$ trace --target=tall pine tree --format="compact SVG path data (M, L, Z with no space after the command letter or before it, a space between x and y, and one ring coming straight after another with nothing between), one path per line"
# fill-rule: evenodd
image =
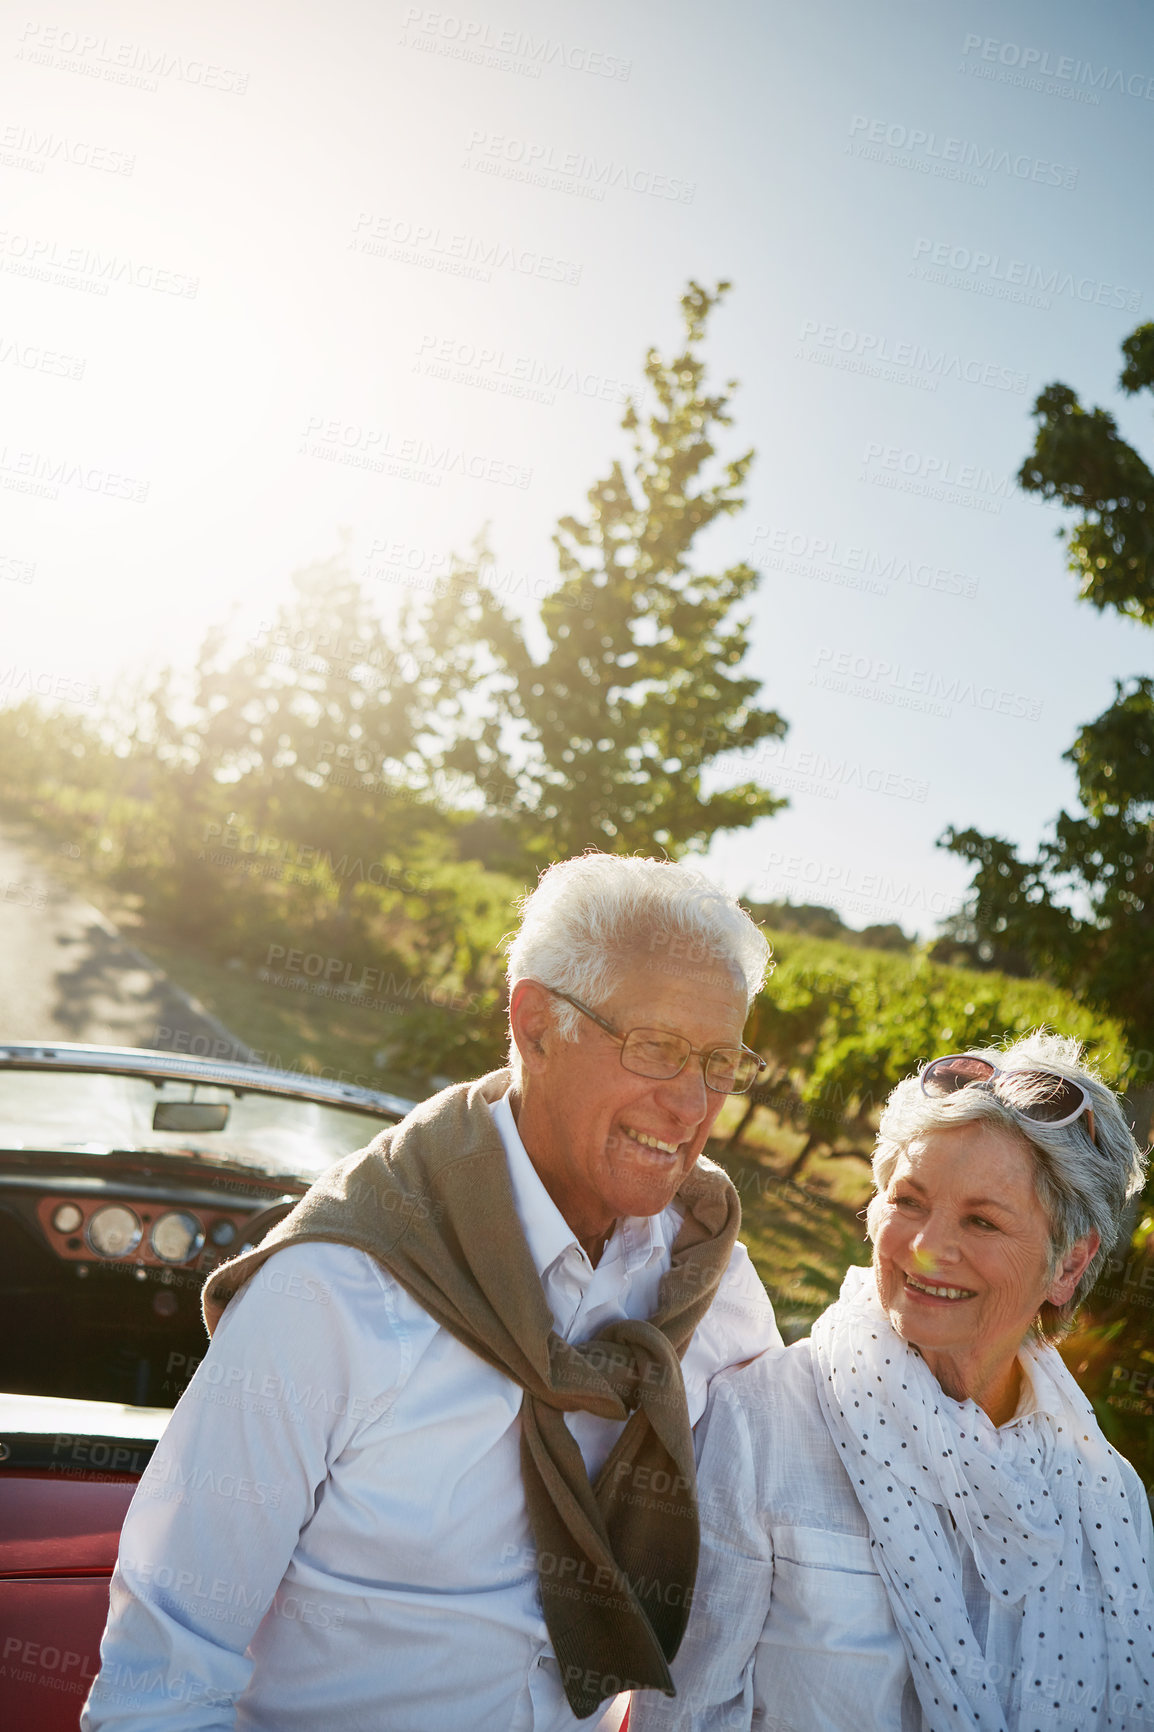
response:
M716 433L732 423L728 408L735 381L711 395L700 351L709 314L729 287L721 282L713 292L691 282L681 302L686 337L681 351L669 360L650 349L645 365L648 405L630 403L622 422L633 450L589 490L586 514L562 518L555 535L561 582L540 605L547 650L535 659L523 624L503 605L484 552L460 567L431 610L425 629L438 657L440 713L446 728L445 768L470 778L489 806L509 814L537 857L562 857L590 846L619 851L663 849L675 856L721 830L743 827L777 810L785 802L752 782L705 794L701 774L720 752L785 733L783 718L756 702L761 682L745 669L750 621L742 609L759 577L745 562L712 574L694 568L693 545L709 524L740 511L753 452L717 461Z

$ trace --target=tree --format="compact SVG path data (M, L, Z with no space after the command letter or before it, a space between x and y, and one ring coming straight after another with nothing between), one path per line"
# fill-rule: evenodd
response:
M1119 435L1113 415L1100 408L1085 410L1070 387L1056 382L1041 392L1033 410L1038 423L1034 450L1021 467L1017 478L1022 489L1084 513L1068 535L1068 566L1080 580L1080 596L1099 609L1112 607L1125 616L1154 625L1154 475L1144 459ZM1126 363L1118 381L1127 395L1154 388L1154 322L1136 329L1121 345Z
M218 779L224 774L261 805L295 786L352 794L370 810L384 790L428 787L429 775L418 745L422 707L420 664L410 645L385 629L342 553L294 574L292 596L238 653L222 627L209 635L198 660L194 754Z
M970 829L948 828L939 842L976 866L967 903L949 931L989 960L1042 973L1123 1022L1132 1048L1149 1071L1154 1047L1154 681L1140 676L1116 682L1115 701L1101 716L1083 726L1065 758L1076 767L1081 812L1061 812L1034 860L1021 859L1011 841ZM1056 382L1042 391L1035 402L1036 444L1018 474L1021 487L1082 513L1068 536L1068 564L1080 580L1080 596L1099 609L1113 608L1125 617L1154 625L1154 475L1142 457L1120 437L1112 414L1100 408L1085 410L1070 387ZM1129 394L1154 387L1154 324L1145 324L1124 340L1120 386Z
M1149 1072L1154 1041L1154 681L1142 676L1116 685L1116 702L1099 717L1082 728L1065 758L1076 767L1082 813L1061 812L1034 860L1022 860L1011 842L972 830L947 829L942 843L976 866L963 919L952 926L996 951L1010 946L1027 958L1031 967L1122 1022L1139 1065Z
M746 563L708 574L690 564L694 542L709 525L742 509L752 451L714 466L716 429L730 425L729 392L707 393L700 348L709 314L729 285L709 291L692 282L681 302L686 338L681 352L667 361L650 349L644 369L652 401L646 416L631 402L621 423L633 443L629 466L616 461L589 492L587 514L562 518L554 538L562 582L542 601L540 617L548 647L536 660L522 625L501 602L487 551L481 546L434 600L424 630L438 651L445 768L467 778L488 809L503 810L522 827L537 858L569 855L591 845L613 850L664 847L671 855L704 843L717 830L744 827L785 803L755 783L704 794L701 772L720 751L785 733L782 717L755 702L761 682L741 668L748 649L749 616L736 614L759 580Z

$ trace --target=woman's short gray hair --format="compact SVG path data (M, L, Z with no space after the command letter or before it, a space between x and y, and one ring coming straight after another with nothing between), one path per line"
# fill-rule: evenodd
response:
M875 1238L879 1209L900 1157L911 1142L933 1130L979 1121L1012 1133L1032 1154L1037 1194L1050 1224L1051 1266L1055 1271L1076 1242L1095 1230L1101 1242L1068 1304L1060 1308L1043 1304L1037 1327L1047 1338L1060 1335L1094 1284L1123 1227L1127 1202L1143 1187L1145 1161L1116 1096L1086 1060L1078 1040L1038 1030L1002 1049L968 1049L1004 1070L1042 1069L1076 1081L1089 1095L1094 1117L1096 1142L1090 1139L1085 1113L1061 1128L1023 1117L989 1088L968 1086L943 1099L926 1097L920 1086L920 1073L897 1084L882 1111L872 1164L875 1194L866 1213L870 1238Z
M521 979L532 979L576 997L596 1009L618 989L625 975L638 963L706 983L722 982L744 993L747 1012L770 969L770 946L759 929L735 899L688 866L666 860L590 852L548 867L534 890L521 898L521 924L509 945L507 977L510 992ZM581 1013L559 1000L554 1002L554 1024L563 1040L577 1039ZM510 1040L510 1067L520 1084L519 1054Z

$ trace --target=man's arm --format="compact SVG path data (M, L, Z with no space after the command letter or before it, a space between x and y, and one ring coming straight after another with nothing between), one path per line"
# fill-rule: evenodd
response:
M682 1368L691 1423L696 1425L705 1408L708 1385L720 1372L760 1356L769 1349L783 1345L771 1301L743 1243L736 1243L711 1306L695 1332L683 1358Z
M387 1312L392 1292L377 1265L362 1253L337 1245L302 1245L277 1253L231 1303L139 1486L123 1528L99 1673L82 1718L83 1732L156 1732L213 1732L235 1726L235 1705L253 1670L245 1650L265 1615L277 1615L274 1598L333 1461L359 1426L387 1407L404 1371L401 1347L357 1320Z
M751 1727L753 1659L769 1613L773 1584L773 1551L767 1523L759 1508L758 1477L746 1413L722 1380L697 1431L701 1553L690 1618L682 1645L671 1669L678 1695L672 1701L653 1691L635 1692L630 1713L630 1732L736 1732Z

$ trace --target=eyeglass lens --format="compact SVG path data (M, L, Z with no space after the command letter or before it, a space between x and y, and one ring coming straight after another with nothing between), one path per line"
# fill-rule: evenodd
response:
M665 1080L677 1075L694 1049L686 1037L655 1030L633 1029L625 1038L621 1051L622 1062L635 1073L657 1080ZM707 1086L715 1092L741 1092L748 1087L757 1071L756 1060L739 1048L721 1048L713 1049L706 1057L705 1078Z
M923 1092L940 1097L944 1097L974 1082L985 1081L997 1074L994 1066L987 1061L976 1057L961 1056L956 1058L934 1061L927 1069L923 1078Z
M1040 1122L1048 1122L1068 1118L1085 1105L1086 1096L1080 1086L1052 1073L1023 1071L1003 1074L997 1087L1010 1104L1028 1116Z

